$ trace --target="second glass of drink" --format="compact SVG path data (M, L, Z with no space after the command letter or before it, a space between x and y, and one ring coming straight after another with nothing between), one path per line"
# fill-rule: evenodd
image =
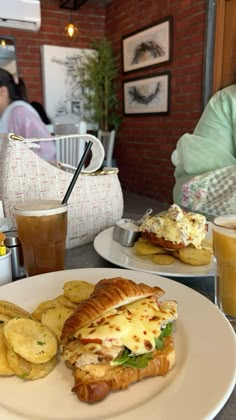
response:
M231 321L236 322L236 216L236 215L221 216L216 218L213 223L213 249L217 264L217 271L215 279L215 302L228 318Z

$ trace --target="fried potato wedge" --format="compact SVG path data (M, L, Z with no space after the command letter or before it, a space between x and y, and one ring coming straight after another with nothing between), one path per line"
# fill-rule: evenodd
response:
M44 363L39 364L35 364L28 361L23 358L16 353L12 349L8 348L7 351L7 359L10 366L15 375L23 379L34 380L42 378L46 376L53 370L56 365L57 361L57 355L53 356L50 360Z
M150 255L161 254L166 253L165 249L162 248L154 245L149 242L145 241L141 241L139 240L135 242L134 246L134 250L136 254L141 255Z
M162 254L155 254L157 255L153 255L151 259L153 263L161 265L168 265L172 264L175 260L175 259L172 255Z
M14 371L11 368L8 362L7 357L7 348L4 335L3 332L3 326L4 325L0 326L0 376L9 376L14 375Z
M48 327L54 332L58 339L59 341L61 334L62 330L65 320L75 311L62 305L54 308L49 309L43 313L41 320L42 324L47 326Z
M92 284L86 281L80 280L72 280L67 282L66 282L63 287L64 293L65 296L71 301L75 303L79 303L79 302L88 298L93 291L95 286Z
M31 316L31 314L22 308L18 306L11 302L3 300L0 300L0 316L1 318L1 314L9 316L11 318L19 317L30 318Z
M48 362L57 352L58 345L56 336L52 332L47 326L43 325L37 321L31 319L21 318L13 318L5 325L3 329L8 348L11 349L26 360L30 362L38 364Z
M190 246L183 248L179 249L179 259L183 262L187 264L197 266L206 265L210 264L212 256L212 250L210 249L205 248L197 249L191 246Z

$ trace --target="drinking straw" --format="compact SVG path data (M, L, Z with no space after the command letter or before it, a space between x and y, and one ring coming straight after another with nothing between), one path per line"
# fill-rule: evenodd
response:
M66 192L64 197L62 201L62 204L66 204L67 203L74 186L81 171L87 156L92 146L93 142L91 141L89 141L86 145L85 150L81 159L76 170L72 179Z

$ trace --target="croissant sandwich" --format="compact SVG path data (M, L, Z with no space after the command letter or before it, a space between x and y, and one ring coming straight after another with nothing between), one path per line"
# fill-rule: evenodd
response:
M65 322L61 337L62 356L68 366L73 369L74 377L74 385L72 389L81 401L93 403L103 400L112 391L125 389L132 383L139 381L145 377L164 375L175 366L175 351L172 333L173 322L177 317L177 303L173 301L165 301L159 302L159 298L165 293L160 287L151 287L142 283L138 284L131 280L118 277L99 281L90 297L80 303L77 309Z

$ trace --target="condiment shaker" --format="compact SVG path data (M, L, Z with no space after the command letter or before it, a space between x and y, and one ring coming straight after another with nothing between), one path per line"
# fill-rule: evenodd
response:
M11 251L12 275L12 280L17 280L26 276L23 257L22 249L20 241L18 237L18 234L16 230L12 231L7 231L3 233L6 235L5 242L5 244Z

